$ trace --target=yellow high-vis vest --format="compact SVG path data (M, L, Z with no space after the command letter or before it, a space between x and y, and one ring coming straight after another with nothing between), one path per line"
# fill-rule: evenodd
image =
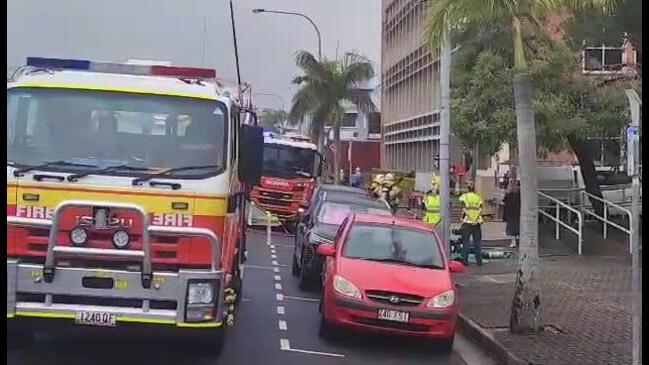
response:
M474 192L467 192L460 196L459 200L462 204L463 213L463 223L474 224L481 224L483 220L481 213L483 202L482 198Z
M427 195L424 201L425 211L423 218L423 222L434 225L438 224L441 220L441 213L440 211L441 199L439 195Z

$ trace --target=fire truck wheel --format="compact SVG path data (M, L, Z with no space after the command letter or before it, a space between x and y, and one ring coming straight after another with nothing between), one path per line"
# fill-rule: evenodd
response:
M191 346L187 346L193 352L208 357L216 357L220 355L225 345L225 329L219 329L217 333L213 333L208 336L202 336L198 337L195 341L192 341Z
M7 337L7 344L10 349L20 349L27 348L32 346L35 340L34 335L31 331L25 330L16 330L11 332L11 335Z

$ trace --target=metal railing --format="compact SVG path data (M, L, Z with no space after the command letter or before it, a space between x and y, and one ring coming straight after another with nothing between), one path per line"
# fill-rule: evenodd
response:
M583 203L581 205L583 213L591 216L599 220L603 223L603 237L605 240L608 236L608 227L609 225L627 234L629 238L629 253L631 250L631 244L632 232L630 227L632 227L632 214L630 210L625 208L620 205L604 199L582 190L580 197L582 202L585 202L586 198L590 200L595 200L601 202L603 206L603 216L601 216L594 211L587 209ZM623 226L616 223L609 219L609 214L610 206L627 215L629 224L629 228Z
M555 239L560 240L560 226L563 227L577 235L578 241L578 254L582 255L583 231L583 215L581 211L560 200L542 192L538 192L538 195L542 198L546 199L555 204L553 206L545 207L540 207L538 211L540 214L555 222ZM562 208L569 212L568 219L568 223L561 220L561 210ZM577 226L576 228L570 225L571 217L570 213L574 213L577 218ZM555 208L555 216L547 212L542 208Z

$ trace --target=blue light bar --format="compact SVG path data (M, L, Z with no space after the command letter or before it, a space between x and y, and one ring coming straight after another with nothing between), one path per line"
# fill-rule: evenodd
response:
M33 57L27 57L27 66L46 68L63 69L90 70L90 61L84 60L62 59L49 58Z

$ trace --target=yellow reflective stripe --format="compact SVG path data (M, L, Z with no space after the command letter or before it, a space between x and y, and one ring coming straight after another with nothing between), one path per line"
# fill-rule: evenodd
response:
M195 323L177 323L173 320L155 319L130 317L122 316L118 316L116 319L117 322L142 323L168 325L176 325L177 327L188 328L215 328L223 326L221 322ZM15 316L26 317L62 319L75 319L75 314L61 313L35 312L16 312ZM13 318L14 314L7 314L7 318Z
M15 86L18 87L45 88L72 89L83 90L119 92L141 94L146 94L166 96L170 96L185 97L215 101L216 98L204 95L198 94L175 92L164 92L153 90L122 88L102 86L76 85L50 84L44 83L22 83Z
M217 323L211 322L209 323L178 323L177 325L178 327L193 328L214 328L221 327L223 323L219 322Z
M139 323L158 324L171 325L175 324L175 320L154 319L144 318L140 318L128 317L118 316L116 319L117 322L128 322Z
M63 319L75 319L75 314L61 313L38 312L23 312L17 311L15 316L28 317L46 318Z

